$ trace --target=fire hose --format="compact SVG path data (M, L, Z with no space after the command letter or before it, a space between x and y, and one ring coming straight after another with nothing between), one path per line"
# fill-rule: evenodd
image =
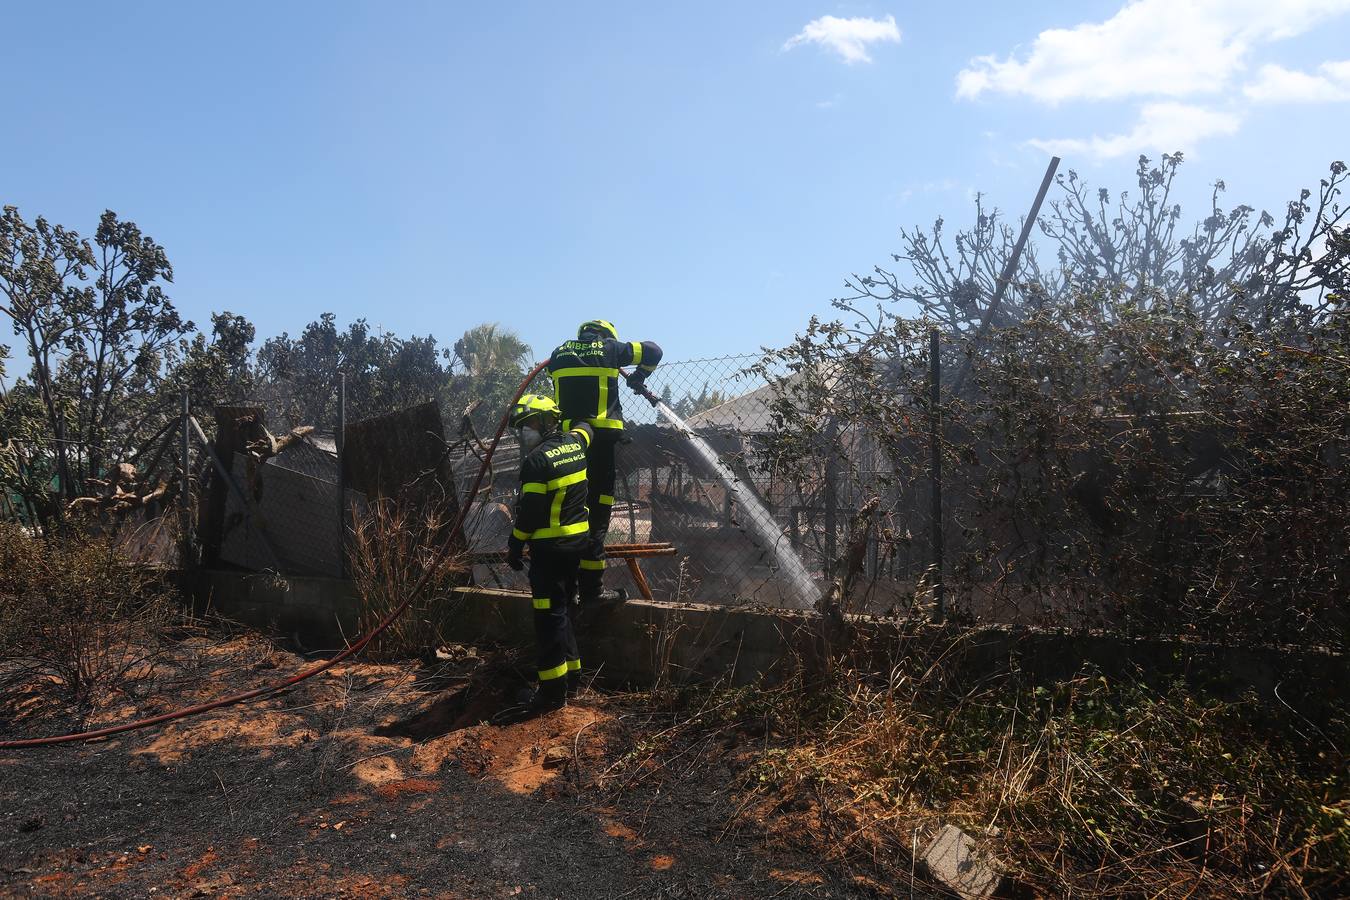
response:
M420 594L455 544L453 540L441 548L402 602L368 633L334 656L283 680L205 703L182 708L150 717L94 730L53 736L0 742L0 750L28 748L91 740L171 722L272 694L293 686L323 672L356 655L403 614ZM450 530L450 535L460 534L468 512L474 502L498 444L507 426L511 408L547 364L547 360L534 367L522 382L509 403L484 457L474 482Z

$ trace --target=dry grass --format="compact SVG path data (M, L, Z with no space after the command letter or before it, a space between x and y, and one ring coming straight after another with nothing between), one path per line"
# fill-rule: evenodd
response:
M886 675L839 670L828 684L806 687L801 681L773 689L702 692L682 697L668 729L650 733L609 776L619 789L726 753L738 767L745 796L738 828L752 823L789 844L811 843L835 863L901 884L922 870L915 857L942 823L955 824L976 837L1021 887L1043 896L1333 896L1350 890L1350 779L1343 750L1350 729L1343 705L1317 724L1286 707L1249 696L1223 701L1179 682L1151 686L1086 670L1065 681L1043 681L1015 670L974 682L956 663L960 649L947 644L906 648L902 663Z
M357 521L349 550L349 572L364 602L359 622L360 634L369 633L409 596L415 593L410 608L390 625L364 652L371 659L402 659L426 656L442 643L442 629L452 588L463 580L467 567L462 553L448 552L440 545L445 538L445 517L439 507L424 508L385 500L371 503L365 515Z

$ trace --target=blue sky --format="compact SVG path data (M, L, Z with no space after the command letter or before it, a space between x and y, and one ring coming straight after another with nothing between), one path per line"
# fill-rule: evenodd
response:
M1186 150L1184 200L1203 199L1215 177L1226 180L1230 199L1275 209L1350 151L1350 0L1143 0L1081 3L805 3L231 3L0 3L0 33L10 85L0 143L0 202L91 233L104 207L136 221L167 248L177 274L171 296L199 325L224 308L251 318L262 336L297 331L326 310L404 335L432 333L447 344L477 321L499 321L519 332L543 356L587 317L611 318L625 337L657 339L673 360L722 355L785 342L816 312L827 316L845 275L887 260L902 225L967 219L974 190L1014 214L1028 205L1051 150L1097 184L1129 188L1138 152Z

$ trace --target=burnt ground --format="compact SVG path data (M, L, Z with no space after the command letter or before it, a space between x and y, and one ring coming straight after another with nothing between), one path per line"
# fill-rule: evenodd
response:
M797 832L785 840L771 819L748 817L743 764L733 741L679 750L658 763L643 755L671 724L639 697L588 691L577 704L532 721L507 725L486 723L520 681L501 655L457 648L433 667L346 663L275 696L103 741L24 751L0 751L0 895L23 897L507 897L666 898L851 897L893 893L867 878L822 862L825 837ZM309 663L255 636L198 634L181 641L126 693L82 721L97 727L254 687L298 670ZM0 732L5 738L58 732L76 724L50 696L36 692L8 710Z

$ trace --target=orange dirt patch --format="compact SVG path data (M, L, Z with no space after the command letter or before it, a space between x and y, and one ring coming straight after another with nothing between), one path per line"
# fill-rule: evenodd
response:
M522 748L516 755L509 767L504 770L494 773L500 783L510 791L517 794L531 794L558 775L556 771L546 769L542 764L543 754L538 746Z
M135 753L154 756L163 764L178 762L196 750L219 744L242 746L269 755L276 747L295 747L315 737L300 717L254 707L238 707L223 710L209 718L178 722L166 727L149 746Z
M396 781L403 780L405 776L401 768L394 760L387 756L374 757L376 758L362 760L352 767L352 774L361 781L373 787L377 787Z
M127 702L112 706L106 706L93 713L89 718L90 727L100 727L117 724L137 718L141 709L134 703Z
M438 791L441 783L433 780L422 778L408 778L382 784L376 788L375 793L386 799L394 799L411 794L426 793L432 793Z
M316 874L309 866L284 873L285 883L307 884L306 896L367 898L365 900L383 900L387 898L402 898L408 896L406 889L408 880L405 876L394 874L382 874L377 877L364 874Z
M67 883L71 877L66 873L57 872L39 876L32 880L32 887L44 893L50 893L54 896L69 895L70 888Z
M610 821L605 824L604 829L607 834L614 838L623 840L630 843L640 843L640 838L634 830L621 823L613 821Z
M187 880L195 880L208 868L214 864L218 859L218 855L213 848L208 847L206 851L199 859L185 867L182 873L182 877Z
M362 677L397 683L410 682L413 677L406 666L395 664L383 664L366 662L358 660L340 663L336 666L327 670L325 674L332 677Z
M557 777L565 768L557 759L570 759L577 748L585 756L603 751L603 741L595 727L604 717L598 711L581 707L567 707L555 712L518 724L493 730L493 737L480 740L479 746L486 756L486 769L507 789L518 794L531 794Z
M416 747L411 758L412 765L421 775L432 775L438 773L451 758L458 756L468 736L468 730L449 734L443 737L428 741Z
M770 877L782 882L800 885L818 885L824 883L824 878L818 874L810 872L774 869L770 871Z
M676 861L674 857L669 855L656 855L650 861L650 865L653 870L658 871L666 871L673 867Z

